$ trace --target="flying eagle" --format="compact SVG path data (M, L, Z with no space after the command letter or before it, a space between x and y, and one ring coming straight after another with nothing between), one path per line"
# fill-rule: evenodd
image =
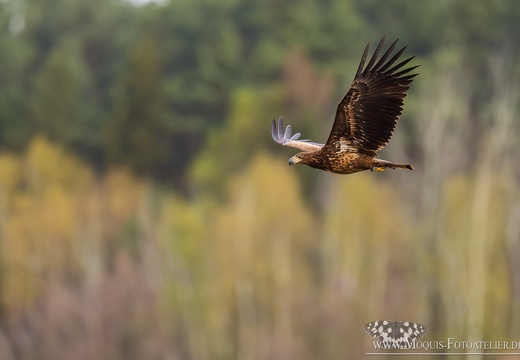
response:
M378 61L386 36L384 36L378 45L371 59L365 68L365 63L369 50L369 44L365 49L358 69L349 91L338 105L333 126L327 142L323 144L312 142L308 140L299 140L300 133L292 135L292 129L289 124L284 132L283 119L279 117L278 124L273 118L272 127L272 136L275 141L282 145L296 148L302 151L289 159L289 165L298 164L304 164L314 168L340 174L348 174L366 170L372 170L383 171L387 168L400 168L413 170L413 166L395 163L378 158L377 152L387 145L395 128L403 107L404 99L412 81L417 74L408 74L418 66L402 68L414 58L413 56L395 65L394 64L405 50L406 46L396 53L392 58L388 60L398 41L394 42Z

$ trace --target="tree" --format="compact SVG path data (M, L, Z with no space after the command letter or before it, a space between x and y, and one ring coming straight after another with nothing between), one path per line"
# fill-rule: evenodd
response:
M83 60L82 50L77 38L65 38L52 50L34 79L34 93L31 99L31 119L34 123L36 132L44 135L55 143L74 149L92 149L99 143L99 120L94 118L96 105L92 97L92 81L90 73Z
M104 129L104 145L109 161L122 164L131 168L141 174L149 174L160 177L175 174L174 163L174 157L181 155L174 152L174 140L173 131L166 121L168 113L165 106L163 90L161 80L162 72L159 54L159 48L155 38L150 33L138 39L131 50L126 68L120 75L115 86L114 103L113 111Z

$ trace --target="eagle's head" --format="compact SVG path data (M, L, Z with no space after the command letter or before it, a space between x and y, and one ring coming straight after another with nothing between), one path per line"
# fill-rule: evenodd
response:
M290 158L288 162L290 166L291 165L298 164L302 164L307 165L312 167L316 167L317 163L316 154L317 153L313 151L311 152L301 152L297 154Z
M301 163L303 158L302 153L299 153L289 159L288 162L289 165L291 166L295 164Z

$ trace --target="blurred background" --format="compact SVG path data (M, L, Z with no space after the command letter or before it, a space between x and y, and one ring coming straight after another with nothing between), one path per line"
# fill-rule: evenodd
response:
M174 0L157 2L112 0L0 0L0 360L8 359L217 359L359 359L374 348L362 325L372 320L389 319L415 321L429 328L424 341L469 340L520 340L520 154L519 87L520 6L513 0L478 1L428 0L419 1L333 0ZM420 73L412 85L398 129L381 158L414 165L416 170L336 176L301 166L288 168L287 161L296 151L276 145L270 135L271 118L281 116L307 139L326 141L338 102L348 90L366 43L374 45L387 33L387 44L398 38Z

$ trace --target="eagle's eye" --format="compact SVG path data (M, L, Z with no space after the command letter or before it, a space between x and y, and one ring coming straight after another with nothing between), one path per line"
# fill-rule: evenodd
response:
M303 155L299 154L296 156L300 159L302 159L302 156Z

